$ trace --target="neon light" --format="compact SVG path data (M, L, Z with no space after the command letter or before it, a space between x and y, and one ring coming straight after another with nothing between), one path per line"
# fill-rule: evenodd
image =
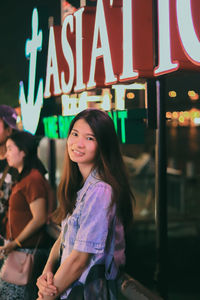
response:
M194 64L200 65L200 42L198 37L197 37L193 21L191 7L191 1L187 0L177 0L176 3L177 19L179 31L180 36L182 45L184 49L184 51L190 61L191 59Z
M54 116L43 118L43 120L45 135L46 136L50 138L66 138L68 134L69 128L71 122L75 116L76 115L72 116ZM122 143L126 143L126 138L125 121L128 117L128 115L127 111L119 111L121 112L114 111L110 112L109 110L108 114L111 118L113 120L116 133L121 135L121 139ZM119 134L118 130L118 121L119 121L121 125L121 130Z
M50 116L52 117L44 118L43 120L45 132L47 133L47 137L52 138L58 139L56 138L60 137L58 135L58 129L57 116Z
M43 118L44 130L46 136L48 136L48 133L47 135L48 131L48 119L47 118Z
M145 90L146 88L146 84L144 83L145 84L141 83L133 83L131 84L124 84L112 85L112 89L113 87L114 89L119 86L125 89L130 89Z
M171 58L171 54L170 33L170 21L169 4L169 0L157 0L158 2L158 30L159 58L159 63L158 67L155 68L154 73L156 76L160 75L164 73L168 73L169 71L173 71L178 69L179 65L178 63L173 63Z
M62 72L61 73L61 82L63 93L68 93L71 91L74 80L74 60L72 50L67 39L67 27L69 23L70 31L73 32L73 17L72 15L68 15L65 19L63 23L61 36L63 52L65 58L68 63L69 69L69 77L68 84L66 84L65 79L64 71Z
M75 116L67 116L69 117L58 116L59 137L61 138L65 138L67 137L70 125L71 122Z
M53 117L49 117L43 118L45 136L49 138L66 138L68 134L70 124L72 120L75 116L51 116Z
M120 77L120 81L131 79L138 78L139 74L138 72L133 70L133 32L132 27L133 29L132 18L133 18L132 13L132 0L127 0L123 1L123 71L121 76Z
M118 133L118 129L117 116L117 111L110 112L109 110L108 114L113 121L116 133L117 131Z
M112 97L109 89L104 89L103 92L102 96L99 97L102 99L101 108L106 111L112 110L111 109L111 97Z
M84 8L80 8L74 15L76 20L76 84L74 88L74 90L75 92L84 90L86 86L83 82L83 51L82 38L83 40L82 33L82 15L84 11Z
M125 89L127 89L123 86L119 85L114 85L112 86L115 91L115 109L117 110L121 110L125 109Z
M98 96L96 95L88 95L88 92L83 92L78 95L80 96L74 95L63 95L61 96L62 106L62 115L67 116L71 115L75 115L81 111L87 108L88 108L88 102L100 103L100 108L105 109L103 110L107 111L111 109L111 97L112 97L109 89L104 89L102 93L103 94Z
M37 53L37 51L41 51L42 45L42 29L41 31L40 29L38 33L38 15L37 9L33 9L32 22L32 39L33 40L27 39L25 47L25 53L27 60L30 56L29 72L29 76L28 87L28 92L29 102L33 104L34 98L35 81L36 73Z
M83 92L79 94L79 111L81 111L87 108L88 108L87 101L88 97L88 93L87 92Z
M61 100L62 98L62 106L63 110L62 114L65 115L74 115L78 113L79 112L78 109L78 98L76 97L71 97L67 95L62 95Z
M93 42L91 57L91 61L90 72L89 80L87 86L89 88L93 88L97 85L94 79L95 75L96 62L97 58L98 58L102 57L103 59L105 74L105 84L111 84L116 82L117 81L117 77L115 77L113 70L109 43L106 22L105 17L104 8L102 0L99 0L97 3L96 13L95 24ZM98 39L98 35L101 43L101 47L97 48Z
M28 88L27 103L26 100L23 82L20 82L19 93L19 99L21 107L22 121L24 130L29 132L33 134L36 132L39 120L41 108L43 104L43 79L39 79L39 85L36 98L34 102L35 86L36 71L37 59L37 51L42 50L42 30L38 30L38 12L36 8L34 8L32 16L32 39L27 39L25 47L25 54L28 59L29 57L29 69Z
M65 129L68 127L68 119L62 116L60 116L58 117L59 131L59 137L65 139L63 138L67 138L67 133L69 132Z
M125 125L125 121L128 117L128 112L126 111L119 111L118 114L118 118L121 119L121 137L122 143L126 143L126 134Z
M45 86L44 97L46 97L46 98L51 96L50 87L51 76L53 76L54 88L54 95L58 95L62 93L60 86L58 70L58 67L56 53L55 39L54 32L54 28L50 26L49 37L48 51L47 64L46 79Z
M87 54L90 59L89 81L85 83L87 75L84 69L83 34L87 28L82 29L91 19L84 15L85 10L84 6L73 15L66 17L62 29L61 39L62 53L56 53L58 48L56 44L55 34L59 34L60 31L50 26L46 78L44 96L51 97L51 91L53 95L67 94L71 92L75 84L75 91L79 92L87 88L90 89L96 87L95 76L96 68L100 59L103 64L105 73L105 85L109 85L120 80L125 81L138 77L138 72L134 69L134 65L140 65L141 56L133 56L134 52L133 33L140 28L133 28L133 5L134 1L130 0L116 1L116 7L113 0L98 0L97 3L95 21L91 23L94 29L93 43L87 48L93 50ZM171 52L171 40L170 21L174 24L170 14L170 6L173 1L167 0L157 0L158 6L158 30L159 62L154 71L155 76L177 70L179 66L178 62L174 61L172 55L180 55L180 61L182 58L182 51L184 51L188 59L187 65L183 60L183 67L190 69L194 69L193 64L200 65L200 37L197 35L198 31L193 21L192 0L176 0L177 24L183 49L178 48L176 52ZM38 11L34 8L32 16L32 39L26 41L25 52L26 57L30 59L29 67L28 90L27 96L25 94L24 83L20 81L19 94L19 99L21 103L22 119L24 129L32 132L36 131L40 113L43 102L43 81L40 77L39 84L35 92L37 57L37 51L41 50L42 46L42 32L38 27ZM113 28L107 26L108 22L112 22L108 17L108 21L105 17L104 5L111 10L114 5L113 11L118 17L121 12L120 20L124 20L122 25L119 21L119 26L123 26L123 45L119 45L119 60L123 58L123 64L119 63L114 55L112 60L110 49L115 49L117 39L108 40L111 34L116 35L118 28L113 21ZM100 101L100 108L110 111L111 103L109 95L102 96L98 99L93 97L86 101L81 95L74 106L68 102L72 113L80 110L87 105L87 101ZM116 100L115 109L120 110L124 110L125 106L124 100L125 96L125 90L120 86L115 88ZM140 68L146 71L147 76L151 76L153 71L152 56L149 59L150 64L144 61L144 65ZM69 66L69 78L67 83L67 70L64 71L62 65L58 67L58 63L62 64L62 58L57 61L57 55L63 56ZM67 38L68 24L76 40L76 51ZM98 83L102 83L101 72L99 72ZM145 8L145 1L141 1L141 8ZM53 81L54 91L50 90L50 86ZM144 39L149 34L146 30ZM76 69L76 83L74 77ZM89 12L93 15L93 9ZM152 21L152 15L148 16ZM122 72L120 78L118 72ZM121 2L123 5L122 9L120 6ZM194 100L200 96L196 95ZM145 54L141 50L141 55ZM135 57L138 61L133 61ZM113 63L116 63L115 69Z

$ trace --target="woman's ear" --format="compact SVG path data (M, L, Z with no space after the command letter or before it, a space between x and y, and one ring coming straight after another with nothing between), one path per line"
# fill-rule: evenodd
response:
M26 155L27 154L23 151L25 150L21 150L22 155L23 159Z

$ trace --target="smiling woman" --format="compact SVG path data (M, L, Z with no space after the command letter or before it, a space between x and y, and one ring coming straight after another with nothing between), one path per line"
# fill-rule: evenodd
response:
M57 222L61 222L61 233L54 245L42 274L36 282L39 289L39 299L49 300L56 299L79 299L77 293L77 287L81 289L83 299L107 299L105 294L110 293L109 284L112 280L113 300L117 299L117 283L115 279L120 268L125 262L125 237L133 218L132 202L134 198L130 188L121 154L117 137L112 119L105 112L95 109L87 109L78 114L72 121L69 130L67 141L64 168L58 192L59 206L54 216ZM90 290L85 298L84 284L89 281L91 287L94 283L94 277L101 287L104 282L103 288ZM105 297L101 298L103 293Z

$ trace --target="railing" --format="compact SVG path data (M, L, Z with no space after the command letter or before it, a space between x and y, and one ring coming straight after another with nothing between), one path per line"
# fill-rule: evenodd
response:
M200 181L198 177L194 178L188 178L178 172L174 173L167 171L167 190L168 212L168 217L173 219L175 217L187 217L189 218L198 217L198 212L200 208L199 194L200 192ZM132 189L136 199L136 205L135 214L136 218L139 217L154 217L155 203L155 175L141 174L138 176L133 176L131 179Z

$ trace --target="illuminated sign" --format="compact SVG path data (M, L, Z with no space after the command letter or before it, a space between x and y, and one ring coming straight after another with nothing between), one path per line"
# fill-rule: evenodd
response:
M23 81L20 84L20 100L22 112L22 120L24 129L32 132L36 131L44 96L46 98L58 95L67 95L93 89L97 87L109 87L114 84L129 83L141 77L145 78L162 75L179 69L198 70L200 65L200 24L199 20L200 8L200 0L157 0L158 10L158 66L155 65L155 36L153 20L153 0L97 0L96 7L82 7L64 19L62 26L52 26L49 31L48 54L46 68L46 80L41 79L37 88L37 94L35 99L35 78L37 63L37 51L42 50L42 31L38 29L38 14L37 9L33 9L32 26L32 39L26 42L26 56L29 60L28 94L26 99Z
M32 18L32 40L27 39L25 48L25 52L26 56L29 60L29 69L28 88L28 92L27 101L26 99L24 90L24 86L23 82L20 82L19 99L21 107L22 121L24 130L32 133L33 135L36 132L40 116L40 113L43 102L43 79L40 79L37 93L36 100L34 99L35 93L35 81L36 75L37 55L37 51L42 50L42 32L40 29L38 33L38 10L34 8Z
M66 17L63 24L60 28L53 27L50 31L48 61L46 81L44 96L49 97L50 95L67 94L73 92L80 92L86 89L93 89L99 86L109 86L115 83L131 81L140 77L148 77L159 76L180 69L194 69L200 65L200 22L197 22L200 11L200 4L198 0L157 0L158 8L158 65L155 67L154 56L153 7L152 0L147 1L145 0L136 1L131 0L115 1L98 0L96 8L92 7L82 7L73 14Z
M129 0L123 1L113 1L97 0L97 7L82 7L73 14L66 17L62 26L54 26L50 29L46 75L44 94L46 98L52 95L67 94L93 89L98 86L103 87L112 85L119 82L128 82L141 77L146 77L153 76L153 49L152 0L148 1L144 0L136 1Z
M126 111L128 110L116 111L109 111L108 114L112 119L114 123L115 129L119 137L121 143L138 144L144 142L144 131L145 127L144 118L146 118L146 109L138 109L136 110L132 110ZM63 116L54 116L43 118L44 127L45 135L49 138L56 138L54 139L62 138L66 138L68 134L70 124L74 116Z

